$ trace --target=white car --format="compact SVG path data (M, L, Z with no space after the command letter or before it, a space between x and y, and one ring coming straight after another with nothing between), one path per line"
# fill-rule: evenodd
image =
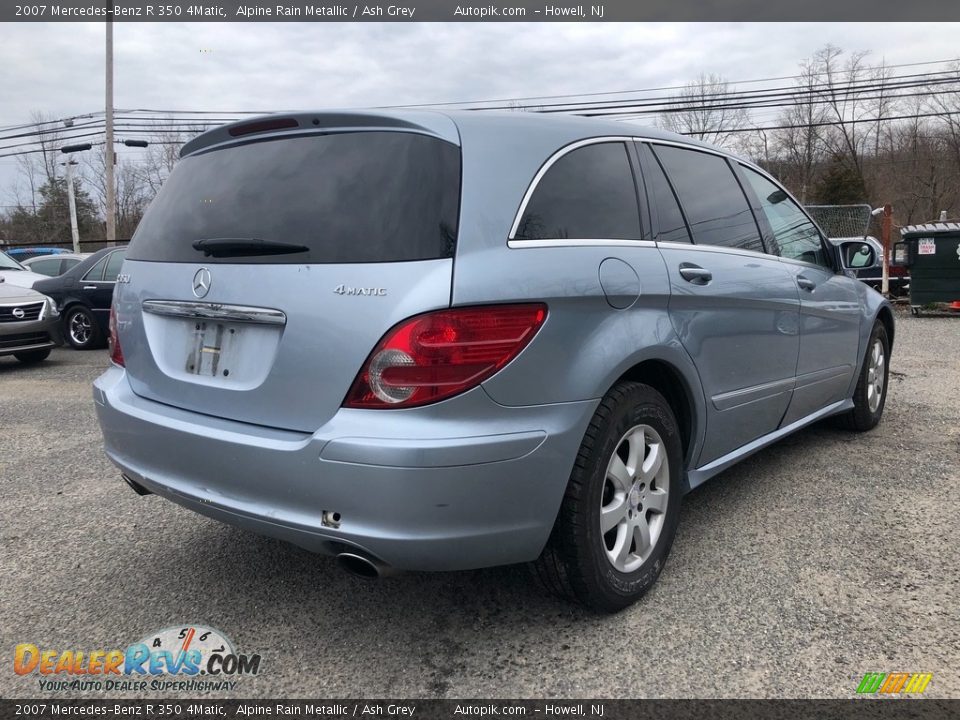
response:
M7 284L25 288L32 288L34 283L39 280L48 278L47 276L30 271L17 261L12 258L4 252L0 251L0 276Z

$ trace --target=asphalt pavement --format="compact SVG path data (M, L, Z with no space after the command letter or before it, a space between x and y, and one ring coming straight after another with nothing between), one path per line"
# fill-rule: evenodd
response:
M137 497L103 455L91 397L91 382L108 363L106 351L58 350L40 366L26 367L0 357L0 698L54 697L39 690L38 676L13 673L13 647L22 642L63 651L121 648L161 628L197 623L222 630L242 652L262 654L260 674L239 679L235 697L563 698L568 697L851 697L865 672L933 672L926 696L960 698L960 317L899 315L886 414L878 430L858 436L818 424L754 456L686 497L672 554L657 585L639 604L616 616L600 617L545 595L522 567L442 574L408 574L380 582L356 579L339 570L331 559L219 524L156 497ZM55 696L157 696L163 693L76 691Z

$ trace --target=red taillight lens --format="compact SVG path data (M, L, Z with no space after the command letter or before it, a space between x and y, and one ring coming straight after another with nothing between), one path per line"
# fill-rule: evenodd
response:
M111 306L109 321L109 332L108 339L110 354L110 361L121 367L125 366L124 359L117 332L117 323L115 307Z
M899 266L889 265L889 277L905 277L907 274L907 268L903 266Z
M490 377L517 356L532 339L547 318L547 307L543 304L523 304L460 308L433 312L411 318L397 325L385 335L364 364L344 402L347 408L407 408L436 402L471 389Z
M265 120L252 122L230 128L228 132L232 137L238 137L250 134L266 132L273 130L294 128L299 127L299 122L293 118L272 118Z

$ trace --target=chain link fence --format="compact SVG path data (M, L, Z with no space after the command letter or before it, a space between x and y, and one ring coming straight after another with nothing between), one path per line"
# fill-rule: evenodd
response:
M874 227L875 224L871 206L867 204L858 204L854 205L806 205L806 209L830 238L860 238L870 235L878 236L879 226Z

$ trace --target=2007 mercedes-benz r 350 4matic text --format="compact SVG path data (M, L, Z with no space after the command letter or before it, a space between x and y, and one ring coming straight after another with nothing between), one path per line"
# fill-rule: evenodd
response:
M861 242L836 249L778 182L756 166L672 134L577 118L412 112L330 112L263 117L208 132L191 141L136 232L117 283L111 320L112 366L95 382L94 397L109 456L137 492L156 493L205 515L339 557L346 568L373 576L391 569L455 570L529 561L552 589L599 610L616 610L634 601L657 579L672 544L683 494L742 458L804 425L835 414L852 430L870 430L882 416L894 329L892 310L880 295L842 272L839 252L863 252Z

